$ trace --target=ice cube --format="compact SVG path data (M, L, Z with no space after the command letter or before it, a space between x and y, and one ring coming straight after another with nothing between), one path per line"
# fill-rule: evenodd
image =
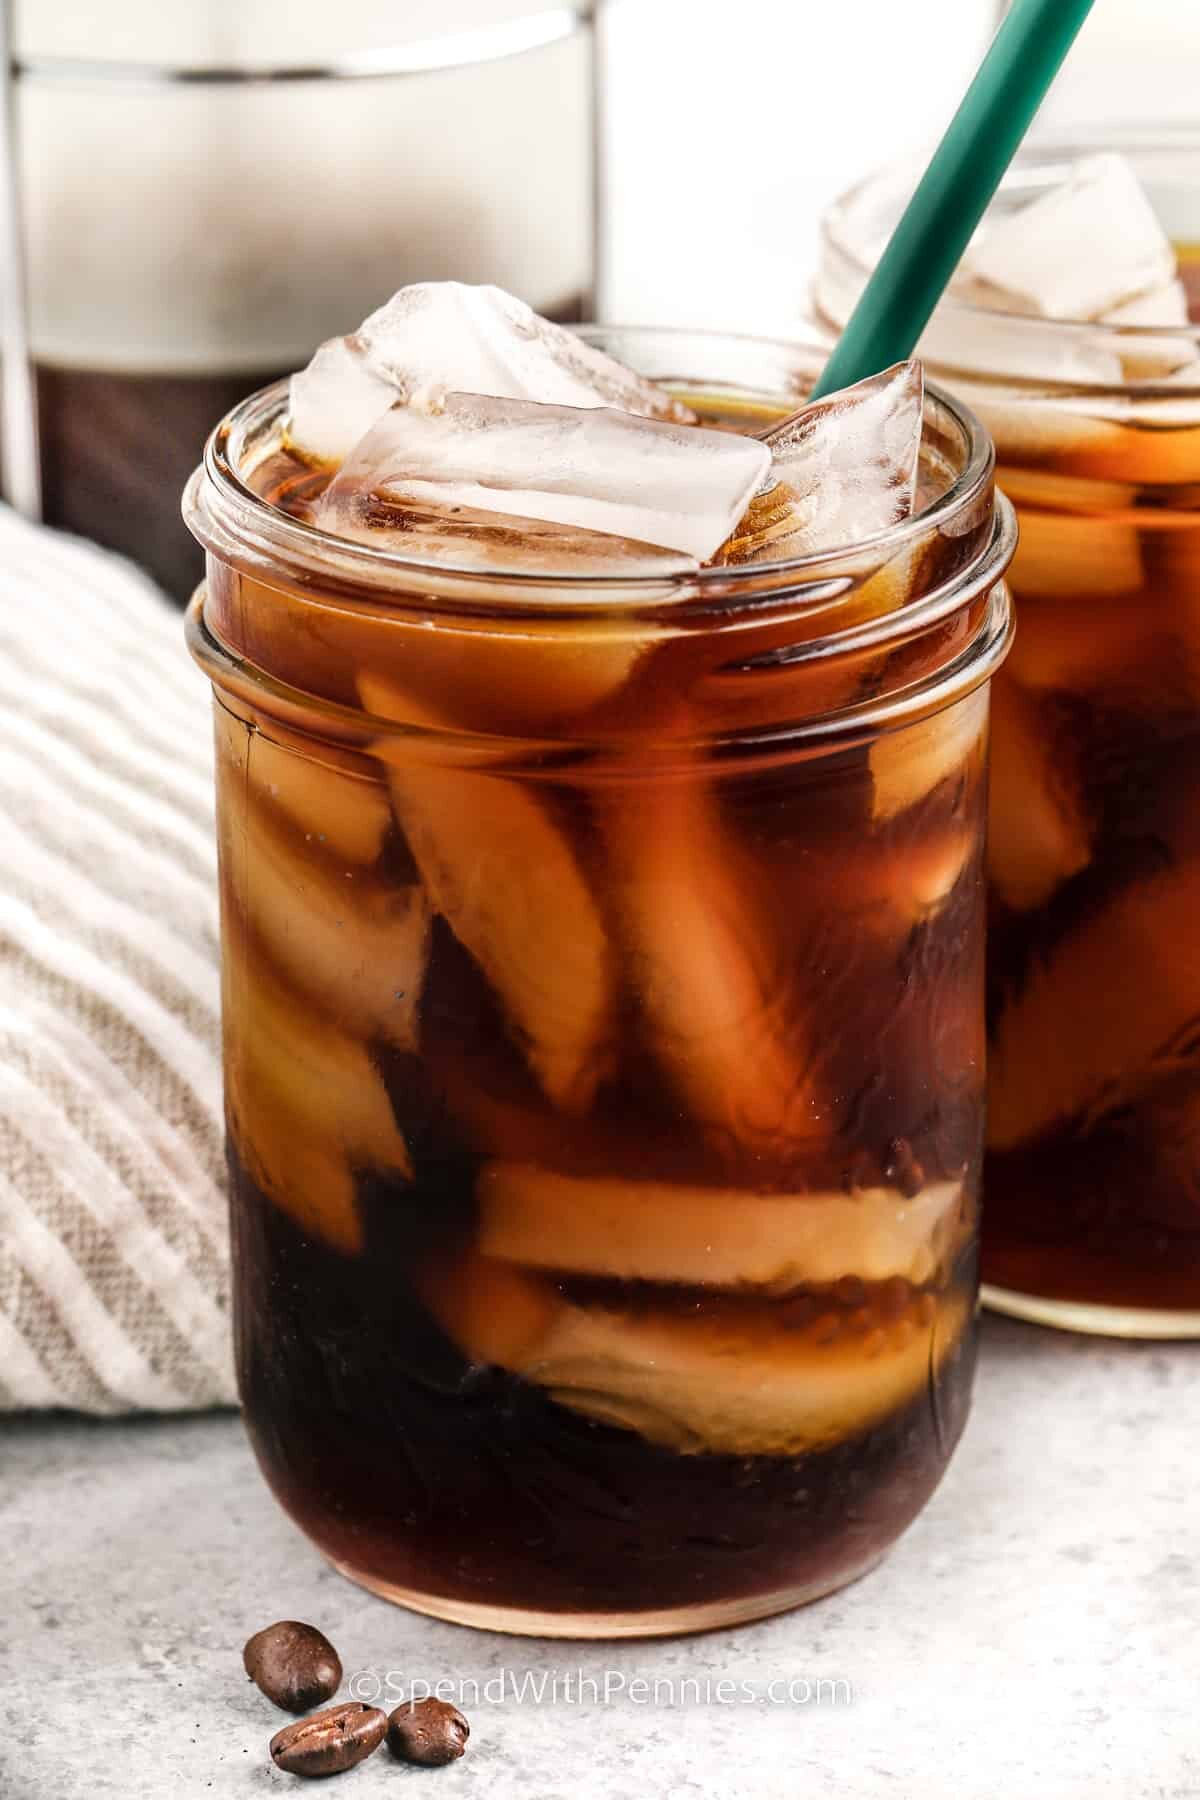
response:
M594 531L679 551L703 561L717 550L742 514L771 463L767 446L741 435L654 420L606 407L582 408L454 392L431 412L417 405L392 407L353 451L315 512L317 524L336 523L337 512L356 493L380 493L447 508L460 507L540 520L578 531Z
M1122 496L1100 516L1053 507L1054 496L1040 470L1029 486L1030 504L1022 510L1019 542L1012 567L1011 586L1021 602L1033 599L1078 606L1078 596L1087 594L1089 602L1125 598L1130 601L1142 591L1146 581L1135 511L1129 504L1121 505ZM1082 620L1085 634L1090 622Z
M1021 513L1021 539L1010 579L1021 622L1006 670L1033 697L1051 702L1060 695L1088 696L1092 706L1152 715L1181 701L1187 709L1195 705L1197 657L1188 628L1174 636L1183 618L1171 605L1147 604L1145 596L1158 584L1166 593L1171 579L1161 554L1174 548L1176 533L1141 529L1131 521L1160 517L1156 511L1121 505L1119 489L1111 517L1039 509L1036 501Z
M1188 299L1182 282L1177 277L1162 285L1135 296L1108 310L1104 316L1105 322L1123 325L1156 327L1167 326L1187 326L1189 322Z
M366 435L379 417L397 400L395 387L374 368L366 341L356 335L321 343L306 369L291 377L287 436L289 444L308 459L333 465L339 463L358 440Z
M226 941L224 979L226 1107L237 1148L254 1181L308 1233L349 1254L362 1248L362 1226L356 1202L354 1173L369 1167L409 1180L412 1172L408 1149L365 1045L339 1031L326 1010L309 1005L278 981L266 960L235 931Z
M1081 1115L1110 1109L1168 1045L1187 1041L1200 1009L1200 940L1195 927L1200 903L1200 869L1194 861L1130 883L1032 961L1019 988L1008 999L997 1020L989 1054L989 1144L1007 1150Z
M816 402L768 435L775 485L756 497L719 560L732 563L784 559L831 550L870 538L910 516L915 503L923 413L923 372L919 361L909 360Z
M785 1291L800 1285L829 1285L848 1274L873 1283L899 1276L918 1284L931 1280L961 1236L962 1190L959 1182L934 1183L913 1198L883 1187L850 1193L767 1193L675 1185L658 1181L566 1174L532 1164L499 1161L484 1167L478 1181L479 1247L487 1255L540 1268L620 1279Z
M976 847L975 833L962 818L951 818L938 828L888 833L885 838L868 840L862 853L844 864L850 892L841 900L847 916L864 935L869 933L900 950L917 926L927 923L947 905L972 862Z
M458 506L444 510L409 498L357 490L335 484L314 507L314 521L333 534L397 553L410 561L427 562L443 571L463 569L537 576L622 578L631 581L686 574L699 566L695 557L595 531L578 531L537 520Z
M364 642L359 680L370 683L370 709L376 716L399 724L518 737L577 730L581 716L610 698L627 681L654 639L655 626L631 625L628 631L610 628L611 621L580 616L577 620L525 616L517 629L502 629L487 621L447 616L433 620L395 618L383 649Z
M1034 695L1005 673L992 687L990 733L990 776L988 826L988 871L993 889L1006 904L1021 912L1044 905L1063 882L1086 867L1091 858L1092 832L1079 771L1065 755Z
M273 741L260 726L247 743L245 779L258 800L287 818L319 856L324 851L350 864L369 865L377 861L391 824L391 811L385 786L292 745Z
M514 1035L548 1097L566 1113L585 1114L601 1081L611 1072L616 1030L616 1005L611 952L603 918L568 841L532 784L489 772L437 766L414 755L402 738L378 740L375 752L388 763L393 805L432 902L495 988ZM373 677L361 677L363 704L378 715L391 701Z
M612 909L648 1044L672 1086L701 1129L719 1147L787 1157L829 1128L828 1103L814 1069L819 1058L788 949L772 932L762 872L737 846L721 819L718 796L699 766L653 770L648 752L635 792L619 788L612 802L600 808Z
M524 303L496 287L446 282L407 286L367 318L355 334L323 343L306 369L291 378L289 439L305 455L326 463L340 463L389 407L396 402L435 405L449 391L580 408L610 407L647 417L686 422L694 417L680 402L567 330L538 317Z
M419 885L400 885L321 852L300 834L277 829L267 812L248 805L241 821L241 843L226 855L244 854L244 905L260 944L298 991L328 1010L329 1018L350 1031L409 1048L415 1043L418 1009L430 928L430 907Z
M1179 387L1178 397L1155 393L1148 398L1135 389L1094 395L1020 393L1007 397L996 387L979 394L973 401L998 447L1006 488L1012 467L1027 463L1058 470L1072 479L1120 484L1128 492L1136 484L1191 484L1195 477L1200 421L1200 364L1192 363L1162 380L1163 388ZM1113 356L1111 375L1101 379L1116 385L1123 380L1120 359ZM1028 507L1022 517L1022 531L1030 514ZM1026 367L1028 377L1039 372Z
M1040 322L1023 314L1017 323L999 315L1006 310L993 291L967 283L953 288L953 298L967 303L939 308L918 346L926 359L942 368L1000 379L1005 377L1102 386L1119 386L1124 378L1123 364L1110 336L1099 330L1095 335L1077 327L1065 331L1052 321ZM1024 393L1012 410L1019 415L1028 402ZM998 409L990 394L985 401L990 412Z
M987 727L987 692L983 688L935 714L914 723L881 732L871 746L869 754L873 785L873 815L876 820L889 820L922 800L945 780L965 776L972 760L982 760Z
M510 1369L540 1386L559 1404L683 1452L793 1455L826 1447L863 1430L928 1390L970 1318L960 1294L914 1295L899 1316L868 1309L856 1327L834 1308L819 1309L806 1328L782 1329L777 1308L752 1299L683 1312L673 1306L582 1305L551 1278L471 1251L450 1263L428 1264L416 1274L423 1297L434 1316L471 1361Z
M1177 273L1173 248L1131 166L1122 156L1108 153L1082 159L1071 167L1064 181L993 223L969 246L953 285L955 293L999 308L1052 319L1098 320L1133 297L1168 285Z
M236 906L254 936L255 948L313 1008L322 1010L332 1028L410 1048L415 1044L418 1008L430 929L430 906L418 884L397 883L347 857L341 838L378 829L379 787L325 770L326 789L309 789L331 813L331 833L323 834L315 817L300 818L276 802L283 759L270 745L261 782L258 752L268 742L255 732L247 739L239 721L218 712L218 752L236 798L223 808L219 822L222 869ZM293 801L302 798L301 789L284 788Z
M1128 300L1104 314L1104 323L1126 327L1138 327L1138 332L1120 339L1120 356L1125 379L1153 381L1165 378L1195 362L1197 353L1196 344L1190 335L1171 336L1146 329L1164 326L1189 326L1189 314L1187 295L1181 280L1176 279Z

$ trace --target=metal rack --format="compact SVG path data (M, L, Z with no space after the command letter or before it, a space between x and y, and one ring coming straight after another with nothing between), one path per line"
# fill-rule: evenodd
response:
M53 56L17 57L14 36L15 0L0 1L0 352L3 361L0 394L0 496L29 518L41 517L41 483L36 392L31 347L19 141L19 93L22 82L111 86L116 89L396 80L452 71L519 56L585 32L589 37L593 224L592 309L603 287L604 209L604 0L577 0L490 24L387 48L345 52L318 64L265 64L195 66Z

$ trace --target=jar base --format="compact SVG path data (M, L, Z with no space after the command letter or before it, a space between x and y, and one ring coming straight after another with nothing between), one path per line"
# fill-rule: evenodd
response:
M734 1599L640 1613L592 1613L540 1612L530 1609L473 1603L402 1587L378 1578L340 1559L328 1558L334 1568L350 1581L397 1606L454 1624L520 1636L583 1640L630 1639L685 1635L751 1623L819 1600L866 1576L888 1554L886 1550L827 1581Z
M1075 1333L1144 1340L1177 1340L1200 1339L1200 1310L1176 1310L1110 1305L1033 1295L984 1282L981 1292L983 1303L991 1310L1029 1322Z

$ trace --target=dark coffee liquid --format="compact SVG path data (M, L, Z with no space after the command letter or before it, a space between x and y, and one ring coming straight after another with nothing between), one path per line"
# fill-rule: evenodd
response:
M245 1416L266 1476L289 1512L333 1559L374 1584L449 1611L494 1608L587 1618L699 1608L767 1610L773 1597L824 1592L866 1568L912 1519L938 1483L965 1419L972 1364L975 1260L969 1237L941 1273L831 1278L699 1282L687 1246L701 1250L729 1215L743 1256L736 1217L789 1192L853 1196L893 1188L895 1213L976 1163L979 1099L970 1046L981 981L977 855L936 910L873 941L858 910L865 874L848 865L814 940L794 918L814 880L808 858L847 856L863 835L866 860L897 858L897 874L945 831L976 820L980 789L948 782L872 846L863 768L854 763L835 786L765 773L729 792L729 854L752 843L778 910L744 929L791 946L780 984L811 981L831 1020L825 1039L842 1114L828 1137L803 1144L710 1140L684 1118L651 1053L655 1030L630 997L625 1055L583 1119L563 1118L537 1091L495 992L443 919L435 922L420 979L420 1046L406 1053L378 1040L365 1044L361 1081L381 1084L411 1164L393 1175L352 1167L355 1241L336 1242L332 1197L313 1194L313 1214L284 1189L269 1197L246 1170L252 1159L270 1175L287 1153L288 1114L275 1115L275 1068L251 1076L249 1045L268 1000L263 967L231 957L226 1003L232 1089L251 1136L247 1151L231 1140L237 1357ZM242 853L234 821L255 805L269 746L250 741L248 791L225 775L232 829L223 868L227 940L236 946L244 917L254 959L302 929L294 894L324 869L340 877L336 932L350 973L369 953L355 945L356 915L374 877L403 895L418 879L406 843L390 835L372 874L320 850L321 822ZM590 1396L556 1398L554 1369L506 1367L507 1345L520 1360L525 1304L603 1347L583 1385L640 1418L636 1375L605 1363L617 1344L660 1344L690 1385L683 1405L702 1418L709 1371L722 1378L723 1345L745 1345L741 1385L718 1435L739 1440L737 1452L696 1439L678 1446L596 1416ZM584 1247L565 1220L534 1221L536 1265L485 1256L488 1170L524 1168L533 1182L596 1178L600 1225ZM602 1223L606 1180L636 1200L641 1179L663 1182L696 1212L694 1225L648 1189L669 1246L651 1277L617 1279L624 1225ZM802 1449L774 1450L761 1396L789 1391L798 1415L843 1390L853 1397ZM588 784L564 779L554 786L554 814L584 855L596 829ZM296 998L295 1025L275 1035L280 1055L304 1061L326 1018ZM457 1311L476 1285L496 1277L504 1290L481 1301L491 1355ZM285 857L298 885L274 914L266 855ZM569 1385L578 1362L551 1325L546 1351ZM338 1145L344 1136L335 1098L315 1127ZM361 800L361 785L347 784L344 813Z
M990 1155L983 1235L988 1278L999 1286L1020 1293L1106 1306L1195 1311L1200 1290L1200 1198L1197 1194L1195 1148L1186 1138L1174 1144L1168 1135L1172 1128L1131 1110L1090 1129L1084 1122L1022 1148Z
M1062 994L1050 1055L1065 1063L1087 1054L1089 1002L1077 984L1081 978L1128 1027L1129 1042L1148 1040L1142 1019L1153 1020L1162 1040L1153 1053L1115 1072L1093 1101L1021 1142L988 1151L983 1219L984 1264L988 1281L1019 1293L1108 1306L1188 1311L1200 1306L1200 1099L1188 942L1200 902L1194 796L1200 783L1200 724L1181 707L1172 711L1168 664L1147 699L1162 710L1138 718L1118 705L1061 696L1043 708L1043 724L1059 773L1083 771L1084 811L1094 823L1092 857L1042 908L1020 914L992 895L988 958L991 1011L998 1031L1009 1008L1019 1011L1046 981ZM1173 585L1164 570L1156 587L1124 604L1170 607ZM1141 920L1151 919L1150 962L1137 954ZM1026 1052L1030 1074L1044 1066L1032 1041ZM1148 536L1144 550L1150 570L1157 547ZM1027 608L1032 631L1041 623L1033 605ZM1078 946L1094 946L1086 966Z
M469 1182L450 1171L413 1189L362 1190L365 1250L345 1257L304 1235L254 1187L233 1158L232 1163L238 1371L245 1414L261 1465L280 1502L328 1556L375 1582L463 1606L537 1608L554 1615L656 1612L761 1596L831 1588L870 1565L915 1517L937 1485L966 1419L975 1353L973 1328L910 1403L865 1431L802 1457L681 1454L558 1405L538 1387L500 1368L471 1365L431 1319L405 1278L419 1247L461 1219ZM973 1291L973 1266L959 1271L964 1297Z

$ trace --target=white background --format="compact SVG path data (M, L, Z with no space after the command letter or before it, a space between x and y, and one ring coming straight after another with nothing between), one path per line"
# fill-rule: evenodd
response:
M771 330L795 322L812 268L817 220L825 204L854 179L903 151L936 141L954 109L1002 13L997 0L607 0L612 60L610 255L601 297L606 317ZM1045 123L1058 127L1080 120L1200 118L1200 0L1098 0L1044 111Z
M318 338L349 329L405 281L451 276L500 281L542 308L565 303L588 279L586 48L581 39L499 65L402 82L161 91L27 84L20 106L35 343L52 360L118 368L270 368L305 360ZM853 179L939 137L1001 13L1000 0L599 0L605 19L610 166L601 312L612 318L769 330L792 327L804 307L821 211ZM211 60L308 60L540 10L550 0L267 0L17 0L22 51ZM1200 0L1098 0L1047 108L1049 121L1200 116Z

